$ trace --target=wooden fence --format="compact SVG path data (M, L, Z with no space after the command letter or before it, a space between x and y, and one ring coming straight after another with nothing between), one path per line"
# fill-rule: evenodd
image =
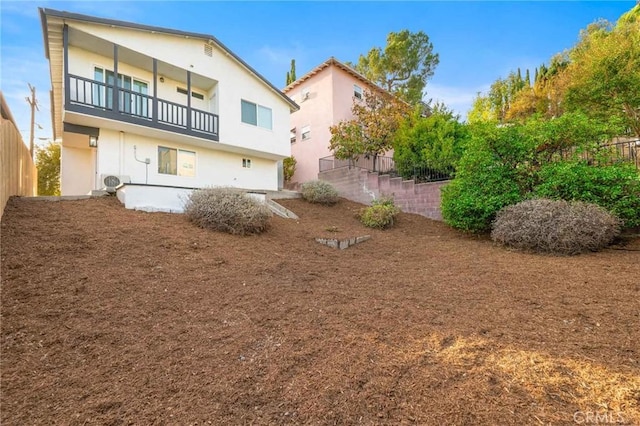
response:
M0 172L1 176L0 185L0 220L6 204L10 196L35 196L37 192L37 170L28 149L25 145L8 108L3 98L1 99L2 107L0 137Z

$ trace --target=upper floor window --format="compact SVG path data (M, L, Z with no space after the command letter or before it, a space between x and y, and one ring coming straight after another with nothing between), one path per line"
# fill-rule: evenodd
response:
M309 88L303 88L301 92L301 102L303 102L310 98L310 92Z
M195 172L196 154L195 152L172 148L158 146L158 173L182 176L195 177Z
M295 143L297 138L296 132L296 128L295 127L290 129L290 141L291 143Z
M310 126L308 125L301 128L301 136L302 140L306 140L310 138L311 137L310 132Z
M358 99L363 99L363 92L361 87L357 85L354 84L353 89L354 87L354 92L353 96Z
M241 122L261 127L271 130L272 128L272 110L267 107L243 100L241 100Z
M200 93L194 92L192 89L191 94L191 96L194 98L202 100L204 100L204 95ZM188 92L188 90L184 88L180 87L177 87L177 92L186 95Z

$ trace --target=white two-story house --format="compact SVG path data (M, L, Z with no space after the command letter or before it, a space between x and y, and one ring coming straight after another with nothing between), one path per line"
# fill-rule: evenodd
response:
M63 195L87 194L94 190L119 187L117 196L128 194L127 207L142 207L170 210L179 204L176 195L183 189L211 186L230 186L251 190L277 190L279 186L279 162L290 155L289 126L290 113L299 109L296 104L213 36L131 23L47 9L40 9L46 56L50 63L52 119L55 139L61 142L61 191Z

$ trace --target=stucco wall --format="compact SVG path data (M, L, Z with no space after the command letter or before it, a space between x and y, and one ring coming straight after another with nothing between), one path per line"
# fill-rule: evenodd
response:
M318 169L318 159L332 154L328 147L330 139L329 127L333 124L333 93L331 68L326 68L307 81L287 93L300 105L301 109L291 114L291 128L296 128L296 142L291 144L291 154L297 159L296 170L291 181L301 183L311 180L317 179ZM302 141L301 131L303 127L309 125L311 138ZM301 94L304 89L309 91L309 98L302 101Z
M94 177L95 163L94 150L87 148L85 149L61 146L61 167L60 171L61 187L61 195L86 195L90 193L92 189L95 189L94 185L95 175Z
M297 129L297 141L291 145L291 153L297 160L296 171L291 181L291 185L300 184L318 178L319 166L318 159L334 154L329 148L331 136L329 127L337 124L341 121L353 118L352 109L354 100L353 93L355 83L365 91L370 86L335 65L331 64L299 85L287 92L301 107L300 111L291 114L291 126ZM301 128L306 125L311 125L311 138L305 141L301 139ZM309 99L302 101L300 94L306 89L310 91Z
M277 162L248 155L235 154L196 147L190 145L149 138L134 134L102 129L100 136L98 151L98 175L111 174L130 176L131 182L188 187L221 186L230 186L247 189L277 190ZM196 152L195 177L162 174L158 172L158 146ZM148 168L148 179L145 174L146 165L136 160L136 155L139 160L151 159ZM243 167L242 158L251 159L251 168Z
M281 96L239 64L221 49L214 47L211 57L204 54L205 41L174 35L157 33L153 34L143 31L76 22L70 22L73 27L132 50L218 82L218 106L220 119L219 142L249 149L261 151L284 158L290 155L289 128L290 107ZM241 122L241 99L271 108L273 124L272 130L246 124ZM83 50L76 49L70 57L70 69L90 73L87 77L93 78L92 65L98 58ZM135 70L125 63L119 62L119 71L139 75L151 82L152 78L150 70ZM167 95L168 91L175 90L175 85L165 80L165 84L159 84L159 97ZM162 86L170 87L166 91Z

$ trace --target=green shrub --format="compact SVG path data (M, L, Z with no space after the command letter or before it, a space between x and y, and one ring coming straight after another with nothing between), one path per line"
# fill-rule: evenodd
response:
M633 164L626 164L622 163L605 166L592 166L582 162L560 162L543 165L539 173L540 183L533 192L536 197L581 201L596 204L606 209L621 219L625 227L633 227L640 226L640 174Z
M640 203L637 173L629 166L588 166L577 159L586 154L598 156L599 144L617 130L614 125L593 120L579 113L572 113L553 120L544 120L534 117L521 124L511 124L500 126L489 123L482 123L469 126L471 138L457 167L454 181L442 189L441 209L444 220L451 226L465 231L478 232L488 231L495 216L501 208L537 196L569 200L578 200L595 203L608 209L624 220L626 226L634 226L640 222L638 207ZM583 164L584 169L577 168L566 164ZM570 160L562 160L572 151Z
M532 199L502 209L497 215L491 234L493 240L504 245L519 249L539 252L570 255L590 251L596 251L610 244L620 232L620 220L601 207L594 204L579 202L569 202L562 200Z
M240 235L255 234L265 231L269 224L269 219L272 215L266 204L252 198L245 193L232 188L206 188L193 191L186 201L184 211L188 219L199 227Z
M441 189L441 212L446 223L454 228L469 232L478 233L490 231L492 222L497 212L505 206L519 202L524 198L519 184L518 169L512 166L511 161L507 161L507 154L499 156L493 152L497 147L513 156L520 154L509 150L505 145L509 144L509 134L490 137L477 134L460 161L456 178ZM493 148L489 148L488 143L492 143ZM502 161L495 160L502 157Z
M400 210L396 207L392 198L383 197L379 199L374 200L370 206L361 210L360 215L360 219L363 224L368 227L380 229L385 229L394 225L396 217Z
M304 183L301 187L302 198L309 202L327 205L332 205L338 202L339 199L337 190L328 182L317 180Z
M292 178L295 172L296 168L297 160L292 156L288 157L283 160L283 177L285 182L289 182Z

